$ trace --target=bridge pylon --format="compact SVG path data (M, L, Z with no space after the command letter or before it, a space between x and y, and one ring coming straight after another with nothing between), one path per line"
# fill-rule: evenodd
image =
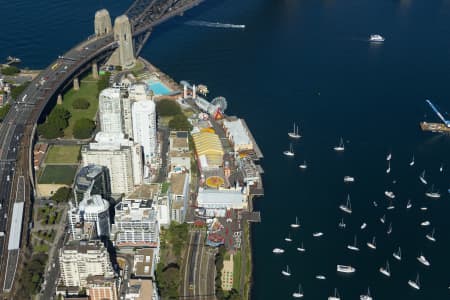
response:
M109 13L106 9L101 9L96 12L95 15L94 25L95 33L96 36L100 36L108 34L112 32L112 28L111 19Z
M115 51L109 59L108 64L116 66L120 66L124 69L129 69L135 66L136 59L134 54L133 37L131 31L131 25L129 20L126 15L121 15L115 19L114 26L114 40L118 43L119 47Z

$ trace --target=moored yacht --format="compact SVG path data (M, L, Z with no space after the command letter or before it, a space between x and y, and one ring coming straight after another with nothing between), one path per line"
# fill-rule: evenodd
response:
M440 193L438 192L440 191L435 191L434 186L435 185L432 185L431 190L426 192L425 193L426 196L430 198L436 199L441 197Z
M284 152L282 153L286 156L293 157L295 154L293 150L292 144L291 142L289 149L289 150L282 151Z
M289 267L287 264L286 269L287 270L282 270L281 274L285 276L291 276L291 272Z
M385 193L385 195L391 199L394 199L395 198L395 194L391 191L386 190L384 193Z
M414 280L409 280L408 283L408 285L415 289L420 290L419 274L417 273L416 279L413 281Z
M304 295L302 289L301 284L299 284L298 291L293 293L293 295L292 293L293 298L302 298Z
M293 131L292 132L288 132L288 136L292 138L297 139L301 137L299 133L299 131L298 126L294 123L293 127Z
M378 207L378 203L375 201L373 201L373 205L374 207Z
M344 224L344 219L342 218L338 225L340 227L338 228L344 229L346 226L345 222Z
M424 227L429 226L431 223L427 220L422 222L421 223L420 225Z
M305 160L303 163L299 165L299 168L302 169L307 169L307 164Z
M297 250L300 252L305 252L306 250L304 247L303 242L302 242L300 247L297 247Z
M341 152L345 150L344 141L343 143L343 139L341 136L340 140L339 145L334 147L333 149L338 152Z
M358 251L360 250L357 246L357 237L355 234L354 239L354 240L353 244L346 245L348 246L346 247L350 250L354 251Z
M287 242L292 242L292 239L290 234L288 234L287 238L286 236L284 240Z
M298 218L296 215L295 222L296 223L293 223L289 226L292 228L299 228L300 226L299 221L298 223Z
M392 154L390 153L389 152L386 158L387 161L390 161L392 157Z
M430 266L430 262L427 259L421 252L420 254L417 258L417 260L421 263L426 266Z
M392 199L391 198L389 205L385 208L388 210L392 210L396 207L393 205Z
M316 279L321 280L326 280L326 277L323 275L319 274L315 276Z
M370 248L375 250L376 248L376 239L374 236L371 242L367 242L367 246Z
M392 223L390 223L388 228L387 233L389 236L392 232Z
M439 169L440 172L443 172L443 165L442 163Z
M410 209L412 206L411 200L408 200L406 207L408 209Z
M428 210L428 208L424 206L419 208L421 209L419 210L426 211Z
M420 181L424 184L425 184L426 186L427 182L425 178L425 170L424 170L419 177Z
M323 236L323 233L321 232L314 232L313 235L313 237L319 237Z
M357 270L354 267L345 265L337 265L337 271L341 273L353 273Z
M386 173L389 174L391 170L390 163L390 161L388 161L388 168L386 169Z
M435 232L435 231L434 227L431 233L432 234L426 234L426 238L431 241L434 242L436 242L436 240L434 236Z
M416 163L415 162L414 154L411 161L409 164L411 166L412 166Z
M373 299L370 294L370 289L368 286L367 293L367 294L360 295L360 300L373 300Z
M329 300L339 300L341 299L338 292L337 288L335 288L334 294L333 296L329 296L328 299Z
M280 248L274 248L272 252L275 254L281 254L285 252L284 249Z
M399 247L397 252L395 252L393 253L393 257L399 261L401 261L402 257L401 250L401 248Z
M343 211L349 214L353 213L352 212L350 197L348 194L345 206L344 204L342 204L338 207Z
M360 227L361 230L364 230L367 226L368 225L364 222Z
M380 222L384 224L386 219L386 216L384 215L380 218Z
M344 176L344 182L348 183L353 182L355 181L354 177L348 176Z
M380 273L381 273L386 276L388 277L392 276L391 275L389 264L389 261L386 261L386 266L384 267L380 267L379 269Z

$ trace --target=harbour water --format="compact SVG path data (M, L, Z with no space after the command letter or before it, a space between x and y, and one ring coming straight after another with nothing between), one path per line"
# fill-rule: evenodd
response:
M369 287L374 299L444 299L449 297L450 271L449 199L450 137L420 132L420 120L438 121L424 100L430 98L445 111L450 109L448 84L450 77L450 1L382 0L378 1L288 0L209 0L192 11L157 28L141 55L178 80L189 80L206 84L214 96L225 95L229 104L228 114L238 114L245 119L264 154L265 197L256 200L254 207L262 213L262 223L254 226L252 231L254 268L252 299L288 299L301 282L307 299L326 299L336 286L344 299L354 299ZM44 3L28 0L17 0L2 4L9 17L1 19L0 57L17 56L30 68L42 68L75 43L92 33L94 10L106 6L113 17L124 10L132 1L51 0ZM284 157L281 152L289 147L288 133L294 120L300 124L301 139L293 142L295 158ZM420 183L418 176L425 169L429 183L434 183L444 196L439 201L424 198L427 187ZM184 25L191 20L246 25L244 30ZM337 207L346 200L347 193L351 194L353 214L345 217L347 228L343 231L336 227L343 213ZM336 273L336 264L352 264L357 270L353 275L343 276ZM387 201L383 191L388 189L395 191L394 210L386 211ZM342 135L346 142L345 153L339 154L331 150ZM420 275L422 290L414 291L406 283L415 278L417 271ZM391 279L384 278L377 270L390 259ZM374 33L382 34L387 40L381 44L368 43L368 36ZM352 243L354 234L358 235L360 254L349 251L345 245ZM429 268L422 267L416 259L421 250L432 264ZM400 262L393 260L392 253L400 245L405 258ZM424 235L436 227L436 243L427 242ZM373 236L377 236L377 250L369 251L366 244ZM392 152L391 174L385 174L387 152ZM288 279L280 274L288 263L293 275ZM271 253L274 247L282 247L287 251L278 257ZM343 185L344 175L355 176L355 183ZM299 216L301 227L294 230L288 226ZM327 281L319 281L313 278L318 272L327 275ZM291 245L285 243L284 238L290 231L294 240ZM323 231L325 235L317 240L312 237L313 231ZM302 172L297 166L306 159L309 168ZM430 228L421 228L419 223L425 220L432 222ZM302 240L306 249L302 255L296 249ZM407 165L414 153L416 161L414 168ZM409 197L414 205L408 212L405 207ZM384 213L388 218L385 226L378 221ZM393 228L392 235L385 234L390 221ZM363 232L359 229L362 222L369 224ZM444 173L439 172L440 163L444 163ZM430 209L424 212L418 208L425 205ZM378 201L378 208L373 207L372 201Z

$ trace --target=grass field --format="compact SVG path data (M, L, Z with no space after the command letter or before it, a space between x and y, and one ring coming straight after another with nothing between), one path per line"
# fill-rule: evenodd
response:
M239 291L240 285L241 267L242 269L241 260L242 260L241 256L241 252L239 249L233 256L233 288Z
M91 77L93 76L90 75L81 80L80 84L80 88L77 92L72 88L64 94L62 106L67 109L71 113L71 117L69 120L69 125L64 131L64 137L69 139L73 138L73 127L76 121L82 118L94 119L98 109L97 86L97 81ZM88 109L82 110L73 109L72 104L76 98L83 98L89 101L90 105Z
M48 150L45 162L48 164L77 164L81 146L77 145L51 145Z
M38 180L38 184L65 184L69 185L73 182L76 170L77 170L77 165L47 165L42 172Z

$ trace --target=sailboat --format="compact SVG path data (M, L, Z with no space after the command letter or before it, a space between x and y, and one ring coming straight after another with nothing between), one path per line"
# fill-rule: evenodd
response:
M419 208L421 209L419 210L426 211L429 209L425 206Z
M434 227L431 233L432 234L427 234L426 237L427 239L433 242L436 242L436 240L434 236L435 232L435 231Z
M360 295L360 300L373 300L373 299L370 294L370 289L368 286L367 293L367 294Z
M299 165L299 168L302 169L307 169L307 164L305 160L303 163Z
M315 232L311 235L313 235L313 237L319 237L323 236L323 232Z
M391 199L394 199L395 198L395 194L391 191L386 190L385 193L385 195Z
M344 229L346 226L345 222L344 224L344 219L342 218L338 225L341 229Z
M381 267L379 269L380 273L381 273L386 276L388 277L392 276L391 275L389 264L389 262L387 259L385 268Z
M285 276L291 276L291 272L289 267L290 266L286 265L286 270L282 270L281 274Z
M420 225L424 227L429 226L431 224L430 221L426 220L420 223Z
M357 236L355 235L354 237L354 241L353 245L347 245L347 248L350 250L354 251L358 251L360 250L357 246Z
M380 222L384 224L386 219L386 216L384 215L380 218Z
M336 151L341 152L345 150L344 141L343 143L343 139L341 136L339 145L334 147L333 149Z
M420 290L419 274L417 272L417 275L415 281L411 280L408 281L408 285L415 289Z
M300 226L299 221L298 223L298 218L296 215L295 222L296 223L293 223L289 226L292 228L299 228Z
M438 192L440 191L435 191L434 186L435 185L432 185L431 190L426 192L425 193L426 196L430 198L437 199L441 197L440 193Z
M286 236L284 240L287 242L292 242L292 239L290 234L288 234L287 238Z
M390 161L392 157L392 154L390 153L389 152L386 158L387 161Z
M424 170L419 177L420 181L424 184L425 184L426 186L427 182L425 178L425 170Z
M275 254L281 254L285 252L284 249L280 248L274 248L272 252Z
M315 276L316 279L321 280L326 280L326 276L319 274Z
M362 225L360 227L361 230L363 230L367 227L367 223L363 222L365 223L362 223Z
M348 194L346 204L344 204L346 205L342 204L338 207L343 211L349 214L353 213L352 212L350 197Z
M393 253L393 257L399 261L401 261L402 257L401 250L401 248L399 247L397 252L395 252Z
M440 172L443 172L443 165L442 163L439 169Z
M298 126L294 123L293 127L293 131L292 132L288 132L288 136L295 139L299 139L301 137L299 133Z
M430 263L422 253L420 253L420 254L417 258L417 260L421 263L426 266L430 266Z
M304 295L302 289L301 284L299 284L298 291L293 293L293 295L292 293L293 298L302 298Z
M351 176L344 176L344 182L348 183L356 181L355 180L355 178Z
M390 163L390 161L388 161L388 168L386 169L386 173L389 174L391 170Z
M333 296L329 296L328 299L329 300L339 300L341 299L338 292L337 288L335 288L334 293L334 295Z
M411 200L408 200L406 207L408 209L410 209L412 206Z
M374 236L371 242L367 242L367 246L370 248L375 250L376 248L376 239Z
M411 162L410 161L409 165L412 166L415 164L415 158L413 154Z
M388 235L392 233L392 223L390 223L388 228L387 233Z
M291 142L289 149L289 150L282 151L284 152L282 153L286 156L293 157L295 154L292 147L292 143Z
M305 252L306 250L304 247L303 242L302 242L300 247L297 247L297 250L300 252Z
M389 204L386 209L388 210L392 210L396 207L393 205L392 199L391 199Z
M374 207L378 207L378 203L375 201L373 201L373 203Z

